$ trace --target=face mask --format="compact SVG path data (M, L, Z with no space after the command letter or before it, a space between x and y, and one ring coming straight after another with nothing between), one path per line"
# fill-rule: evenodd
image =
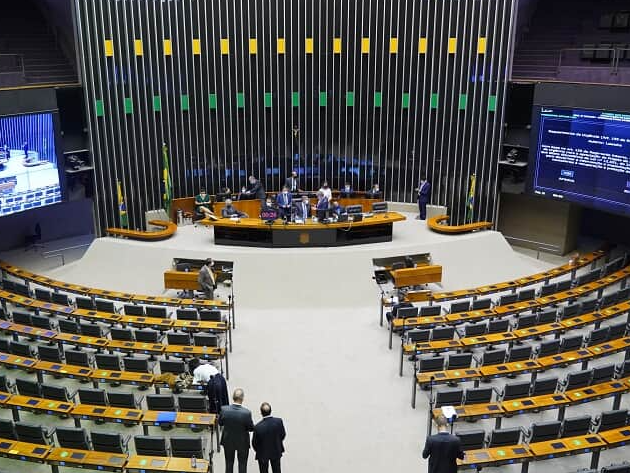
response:
M272 205L271 201L267 201L267 205L270 206Z
M283 194L286 194L284 195L288 194L288 191L284 190L286 191L283 191Z

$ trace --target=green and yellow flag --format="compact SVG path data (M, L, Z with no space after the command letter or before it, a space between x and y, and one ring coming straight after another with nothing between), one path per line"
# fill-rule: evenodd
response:
M117 194L118 198L119 218L119 223L121 228L128 228L129 226L128 220L128 216L121 185L121 181L117 180Z
M171 218L172 192L172 183L170 173L170 166L169 162L168 149L166 143L163 143L162 149L163 155L163 177L162 181L163 185L163 206L169 219Z
M466 220L472 224L474 205L474 200L476 184L476 174L471 174L470 179L469 192L467 202L467 216Z

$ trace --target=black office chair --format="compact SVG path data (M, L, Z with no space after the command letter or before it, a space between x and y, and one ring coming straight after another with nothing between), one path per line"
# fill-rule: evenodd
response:
M68 350L64 351L66 363L73 365L87 367L92 367L92 361L88 353L83 351L77 350Z
M151 410L164 411L177 411L177 407L174 395L168 394L150 394L146 396L147 409Z
M168 331L166 333L167 341L169 345L180 345L187 346L191 345L191 341L190 334L187 332L181 333L183 332L176 332Z
M24 357L32 358L34 355L32 348L28 343L17 342L15 341L11 341L9 347L12 354Z
M565 418L562 422L562 425L560 431L560 437L569 437L580 436L588 434L590 430L592 422L591 416L587 415L569 418Z
M113 354L97 353L95 356L95 361L98 369L104 370L119 371L121 370L121 362L119 354Z
M592 368L592 377L590 383L592 385L598 384L610 381L614 378L616 368L615 364L607 364L609 365L604 365Z
M609 339L610 335L610 327L602 327L591 331L587 336L586 346L590 346L597 345L603 343Z
M488 321L488 333L492 334L493 333L500 333L508 331L509 327L509 319L496 319Z
M90 310L94 310L94 303L92 299L87 297L76 296L75 299L75 303L77 307L77 308L82 309Z
M143 398L136 398L133 393L125 392L115 392L107 391L107 398L111 407L122 408L135 409L139 409Z
M117 313L117 311L114 302L108 300L100 299L96 299L95 302L95 306L97 311L105 312L110 313Z
M190 320L194 321L199 320L199 316L197 310L195 309L177 309L176 312L176 318L179 320Z
M101 389L89 388L84 388L82 389L78 389L77 391L79 398L80 403L83 404L95 405L106 406L108 405L107 395L105 390Z
M25 422L15 422L15 430L18 440L21 442L33 443L43 445L48 445L52 444L52 438L55 432L55 428L50 429L41 425L37 425Z
M35 298L41 301L46 302L53 302L52 299L52 295L51 291L41 288L35 288L34 290Z
M477 359L478 365L485 366L504 363L506 356L506 349L498 349L494 350L490 350L483 352L481 360Z
M594 311L596 308L598 304L598 299L596 297L588 299L582 300L580 309L580 313L583 314L589 313Z
M431 340L435 341L446 340L453 340L455 332L455 327L445 326L443 327L437 327L432 330Z
M486 432L482 429L476 429L474 430L460 431L456 431L455 434L459 439L461 444L461 449L465 451L472 450L482 449L484 446Z
M491 431L487 447L495 447L515 445L519 444L521 436L522 431L520 427L511 427L513 428L497 429Z
M15 391L15 387L14 383L11 383L9 379L3 374L4 375L0 375L0 391L6 393L14 393Z
M41 394L43 398L55 400L62 402L73 402L77 392L69 392L67 386L58 386L46 384L41 384Z
M521 315L516 319L516 323L515 328L517 329L521 329L529 327L536 325L538 317L536 313L532 314Z
M572 303L574 304L569 304L565 306L560 309L560 320L572 317L578 315L580 311L580 303Z
M123 306L123 310L126 315L139 316L144 316L145 314L144 310L144 306L140 305L126 304Z
M555 293L557 289L557 284L553 283L549 283L551 284L546 284L541 287L539 292L539 296L542 297Z
M0 438L2 439L17 440L17 436L16 434L14 422L12 420L0 419Z
M470 368L472 361L473 357L472 353L458 353L456 354L450 354L448 358L448 369L465 369Z
M515 293L510 293L512 294L501 295L497 301L497 305L503 306L504 305L512 304L518 301L518 295Z
M123 454L128 453L128 444L131 436L123 436L119 433L112 433L96 432L92 431L91 436L92 446L95 451L98 451Z
M59 347L55 345L56 346L51 346L37 345L38 355L41 361L45 361L57 363L63 363L63 358L62 353Z
M41 388L38 382L17 378L16 381L16 385L18 393L23 396L35 397L39 398L42 397L41 392Z
M615 378L619 379L624 378L630 376L630 360L626 360L616 366L615 373Z
M102 326L96 323L80 323L80 332L82 335L89 336L97 338L101 338L105 336L105 331Z
M558 386L558 377L548 377L546 378L537 378L534 382L531 388L531 396L536 396L554 393Z
M136 330L134 334L136 341L140 342L149 343L157 343L161 340L162 336L160 332L152 329L142 329L140 330Z
M601 415L596 418L593 423L593 430L596 432L601 432L618 428L627 425L628 419L628 409L619 409L617 410L611 410L602 412Z
M480 323L472 324L465 324L463 331L463 337L472 337L482 335L486 333L488 326L484 321Z
M85 450L91 450L91 441L85 428L57 427L56 432L57 442L60 447L67 448Z
M52 301L53 303L65 306L70 306L71 304L67 294L63 293L53 292L51 296Z
M123 358L124 370L126 371L144 373L153 373L153 364L149 362L149 358L142 358L134 356L133 356Z
M431 329L414 329L406 332L407 343L412 343L425 342L429 341L431 333Z
M557 310L554 308L550 309L545 309L538 313L537 324L544 324L556 322L557 318Z
M418 372L424 372L439 371L443 370L444 366L445 358L441 356L436 357L432 356L424 356L419 358L418 365Z
M589 385L591 381L593 375L593 371L594 370L590 369L585 370L575 371L568 374L566 378L561 384L565 391L569 391L575 389L582 388Z
M437 408L444 406L453 405L461 405L463 401L463 396L464 392L460 389L452 389L444 388L446 389L441 389L436 392L434 403L434 407Z
M57 328L49 316L41 315L32 315L31 318L32 322L32 326L48 330L53 330Z
M442 311L442 307L439 305L432 305L428 306L424 306L420 307L418 316L435 316L440 315Z
M531 300L535 298L535 289L531 288L533 289L525 289L521 290L517 293L518 295L518 301L526 301Z
M199 310L199 317L201 321L205 321L220 322L222 321L222 315L220 310L215 309L212 309L208 310Z
M205 456L205 451L203 447L203 437L199 436L193 437L175 436L171 436L170 439L171 455L174 457L187 458L191 458L194 456L199 459L203 459Z
M32 321L31 314L27 312L20 311L14 310L12 314L12 318L14 323L23 325L32 326Z
M526 345L516 346L516 345L511 347L507 355L507 362L512 362L526 360L530 358L532 354L532 345Z
M449 309L449 313L453 313L466 312L470 310L470 306L471 304L470 300L466 300L464 301L456 302L452 302Z
M168 373L172 373L178 375L186 372L186 365L184 361L178 360L160 360L159 364L160 366L160 373L163 374Z
M166 307L156 306L146 306L145 308L145 312L148 317L167 318L169 317L168 311Z
M60 331L65 333L80 334L80 329L79 324L74 320L60 319L58 323L58 327Z
M519 382L506 383L502 391L497 391L498 396L504 401L520 398L528 397L530 390L531 386L530 381L525 381Z
M177 399L177 403L180 411L185 412L190 412L205 413L209 412L208 407L208 399L206 396L198 395L179 395Z
M133 329L127 328L112 327L109 332L112 340L127 341L134 341L134 333Z
M200 332L193 335L193 338L195 346L217 347L219 342L218 337L212 334Z
M167 445L167 441L164 437L150 436L141 435L143 436L134 436L134 442L137 455L154 456L169 456L169 449Z
M469 388L465 390L464 403L465 405L476 404L486 404L491 402L493 388Z
M615 340L621 338L626 334L627 328L627 322L620 322L613 324L609 325L609 340Z
M561 426L561 421L547 421L545 422L536 422L531 425L530 429L526 431L526 436L528 440L528 443L533 443L542 442L558 438Z
M537 358L540 358L549 356L554 355L559 353L560 345L560 339L554 339L552 340L546 340L541 343L536 351Z

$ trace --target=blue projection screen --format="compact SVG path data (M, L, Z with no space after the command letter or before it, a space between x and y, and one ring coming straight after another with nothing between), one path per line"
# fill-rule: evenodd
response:
M53 113L39 113L18 116L0 117L0 216L2 216L51 204L62 201L57 160Z
M611 212L630 216L630 114L602 111L548 107L540 107L534 117L533 128L537 133L530 157L530 189L534 194L551 198L570 201Z

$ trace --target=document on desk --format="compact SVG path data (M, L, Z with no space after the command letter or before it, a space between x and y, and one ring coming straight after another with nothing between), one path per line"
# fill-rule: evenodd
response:
M449 421L453 421L457 416L456 412L453 406L442 406L441 409L442 413Z

